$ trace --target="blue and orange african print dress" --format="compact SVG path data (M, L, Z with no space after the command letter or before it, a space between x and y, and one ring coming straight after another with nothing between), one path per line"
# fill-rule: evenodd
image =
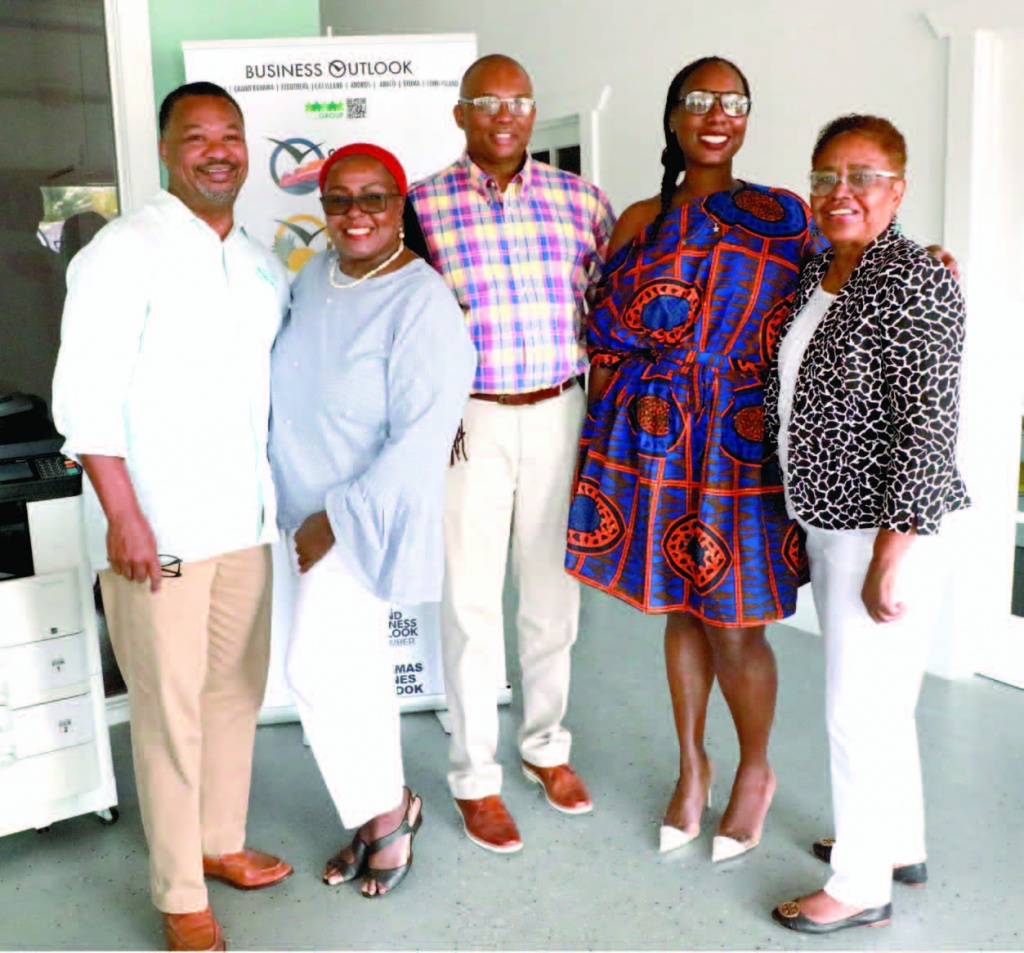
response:
M797 527L786 517L777 467L763 469L763 374L792 300L802 259L814 248L807 206L791 192L743 184L671 211L653 242L646 231L610 260L589 320L587 335L591 364L614 369L608 388L587 413L568 527L567 570L583 582L606 591L647 612L687 611L711 624L727 626L757 625L791 615L805 571Z

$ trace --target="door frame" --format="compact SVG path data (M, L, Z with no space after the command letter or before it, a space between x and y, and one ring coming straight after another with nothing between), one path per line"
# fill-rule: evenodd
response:
M1019 330L1006 317L1019 305L1019 259L1013 264L1022 237L1019 225L998 219L1000 180L1000 62L1006 40L1024 35L1024 8L1013 0L959 0L937 6L925 15L934 32L948 43L948 71L944 243L959 259L969 311L963 370L960 461L973 503L971 510L951 516L948 527L954 567L950 585L935 594L945 604L944 620L929 669L951 677L964 677L976 672L1024 686L1024 621L1010 615L1015 540L1021 409L1020 372L1013 359L1021 352Z
M152 48L148 0L104 0L105 24L113 116L120 214L124 214L144 205L160 189L160 168L157 146L157 124L152 66Z

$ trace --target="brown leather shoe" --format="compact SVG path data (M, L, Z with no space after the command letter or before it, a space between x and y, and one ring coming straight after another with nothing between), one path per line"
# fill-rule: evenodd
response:
M246 848L241 851L216 857L203 856L204 874L206 878L219 880L241 890L252 890L264 888L281 882L293 873L293 868L282 860L262 852Z
M567 763L551 767L541 767L522 761L523 771L527 779L541 785L545 793L548 803L559 811L569 814L580 814L590 812L594 807L585 783Z
M226 951L225 941L220 927L213 915L211 909L208 907L202 911L179 914L163 913L163 920L168 951Z
M478 799L455 799L455 803L461 814L465 831L470 840L483 848L500 853L512 853L522 849L523 843L514 820L508 811L499 795L493 795Z

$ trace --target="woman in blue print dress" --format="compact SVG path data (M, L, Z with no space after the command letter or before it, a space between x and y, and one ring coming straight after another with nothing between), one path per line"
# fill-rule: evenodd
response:
M797 527L786 518L778 473L763 467L763 372L794 293L800 265L812 242L807 205L791 192L743 183L732 175L733 158L743 143L750 103L749 84L736 66L715 56L690 63L671 82L664 114L665 170L660 196L636 203L623 213L611 241L611 258L588 324L591 405L584 428L568 533L567 570L576 577L649 613L666 613L665 656L680 751L679 777L661 826L661 850L675 849L698 837L703 807L709 802L713 768L704 749L704 725L711 688L717 678L740 738L740 763L712 848L715 862L737 856L757 846L776 781L766 756L777 687L774 655L765 638L765 625L791 614L805 570Z

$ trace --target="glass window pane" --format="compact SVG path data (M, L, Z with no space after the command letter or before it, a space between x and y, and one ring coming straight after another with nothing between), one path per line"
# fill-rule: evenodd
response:
M573 173L577 175L581 175L581 148L578 144L565 147L560 147L557 151L557 165L559 169Z
M4 0L0 10L0 122L8 134L0 138L0 326L0 393L19 390L39 395L49 404L51 379L58 343L67 262L117 210L115 151L104 18L103 0Z

